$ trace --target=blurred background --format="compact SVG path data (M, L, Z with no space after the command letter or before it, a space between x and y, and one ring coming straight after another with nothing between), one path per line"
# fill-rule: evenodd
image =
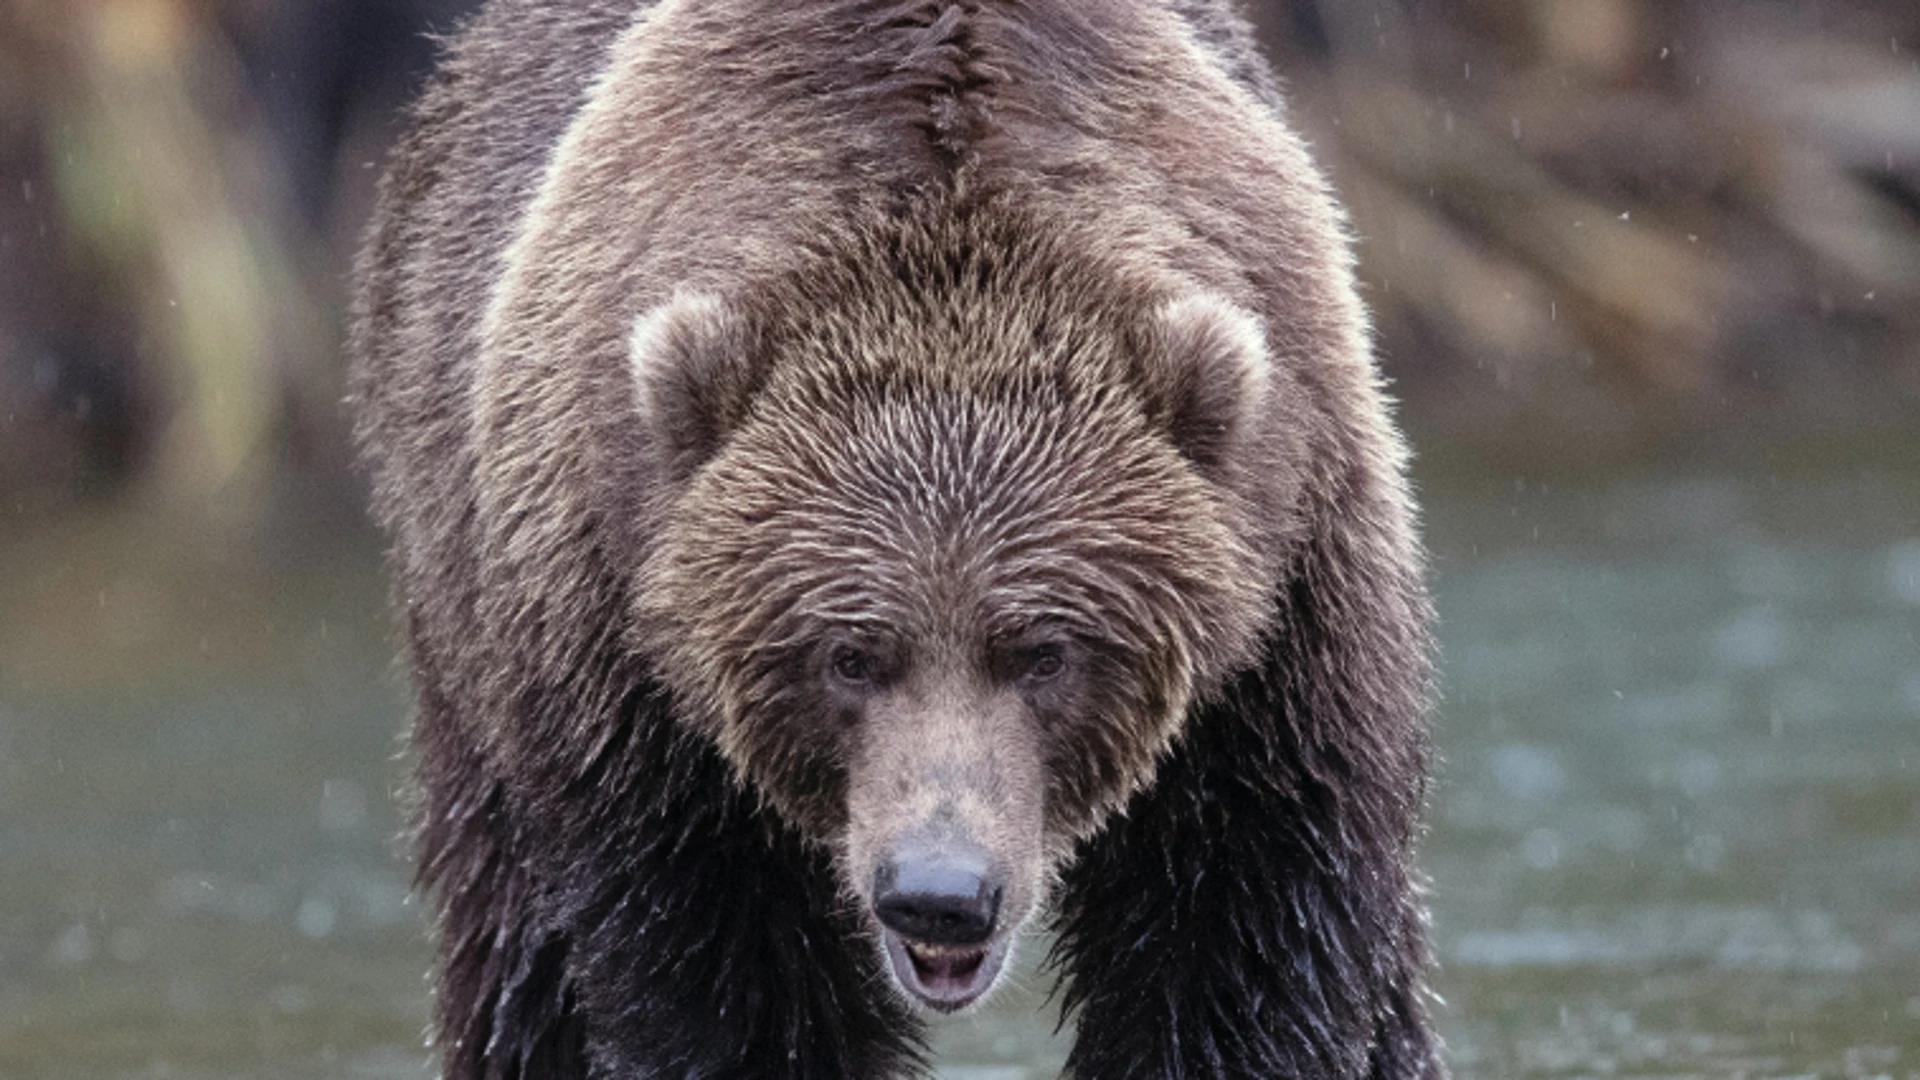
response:
M1462 1076L1920 1076L1920 7L1908 0L1257 0L1248 6L1304 128L1351 209L1382 358L1415 445L1443 623L1442 763L1424 861L1432 876L1444 1025ZM467 0L0 0L0 1077L420 1076L428 948L397 843L404 693L347 438L340 343L350 265L398 117ZM1034 991L942 1031L950 1077L1039 1077L1060 1061Z

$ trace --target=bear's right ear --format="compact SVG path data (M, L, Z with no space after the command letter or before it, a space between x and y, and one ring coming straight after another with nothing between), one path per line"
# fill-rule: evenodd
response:
M714 456L743 418L760 381L760 366L754 362L755 343L747 320L719 297L706 293L677 292L672 298L640 315L629 338L629 354L637 409L651 444L670 480L683 481Z
M1176 446L1201 474L1219 482L1229 474L1244 442L1254 437L1268 406L1273 369L1262 324L1255 316L1218 295L1202 292L1178 297L1162 304L1150 319L1136 370L1152 421L1163 428Z

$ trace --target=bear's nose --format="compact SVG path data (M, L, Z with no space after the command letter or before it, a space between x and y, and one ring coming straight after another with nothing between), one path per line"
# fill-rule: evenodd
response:
M926 850L922 848L883 862L875 874L875 912L883 926L908 939L925 944L967 946L985 941L993 931L1002 892L1000 884L990 875L985 857L972 851Z

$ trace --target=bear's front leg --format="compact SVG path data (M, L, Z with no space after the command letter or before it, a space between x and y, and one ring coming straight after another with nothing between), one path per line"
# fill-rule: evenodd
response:
M550 919L567 940L568 970L585 1031L591 1077L740 1077L827 1080L879 1080L912 1070L921 1056L922 1026L892 991L864 925L841 897L828 852L806 843L738 785L711 746L676 729L659 694L628 702L616 736L570 783L562 800L540 810L548 837L540 863L551 887Z
M880 1080L913 1071L922 1055L922 1026L892 991L864 926L839 896L828 855L802 842L739 789L712 748L675 730L658 693L634 692L603 717L612 733L587 760L564 755L538 762L524 749L522 764L551 773L543 787L560 795L530 806L502 782L424 677L415 740L421 751L418 842L421 879L437 909L441 950L435 1020L443 1076L450 1080L564 1080L568 1078L705 1077Z
M1121 1078L1275 1077L1425 1080L1443 1075L1421 998L1426 957L1422 926L1401 841L1378 833L1366 791L1346 789L1287 760L1296 749L1251 729L1244 718L1272 707L1258 679L1245 682L1225 703L1196 713L1185 741L1164 764L1157 782L1083 849L1064 880L1058 910L1055 961L1070 981L1065 1001L1078 1015L1078 1034L1067 1071L1076 1080Z
M440 1057L441 1075L449 1080L583 1080L587 1075L581 1026L568 985L566 940L546 927L539 911L538 880L524 830L515 827L504 784L492 775L446 699L437 691L429 663L419 665L420 690L414 742L419 753L415 833L419 882L434 905L438 947L433 1040Z

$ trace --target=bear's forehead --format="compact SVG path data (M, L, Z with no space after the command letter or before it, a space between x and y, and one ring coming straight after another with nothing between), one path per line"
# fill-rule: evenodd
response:
M728 506L767 539L837 545L872 554L955 555L1091 541L1150 543L1205 512L1213 498L1163 435L1151 429L1134 407L1110 403L1027 402L1011 396L929 393L840 400L830 407L779 401L758 412L695 485L701 496Z
M1018 409L1003 400L958 398L852 403L833 413L792 414L780 407L763 409L695 480L672 544L690 574L709 583L716 617L769 632L798 620L981 640L1010 636L1039 621L1145 634L1168 614L1167 594L1193 591L1230 573L1233 542L1222 524L1216 499L1165 440L1136 418L1084 409Z

